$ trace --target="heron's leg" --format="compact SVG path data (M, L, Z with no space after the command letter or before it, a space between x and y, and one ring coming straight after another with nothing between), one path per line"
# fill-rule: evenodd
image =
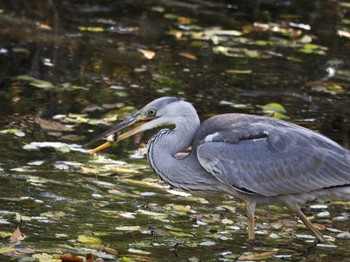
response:
M255 240L255 236L254 221L254 214L255 210L256 202L252 200L246 200L245 203L246 207L246 211L248 224L248 236L249 240Z
M314 234L319 241L323 243L328 242L324 237L318 230L309 220L304 214L301 210L297 203L287 203L286 205L287 207L290 211L298 216L309 230Z

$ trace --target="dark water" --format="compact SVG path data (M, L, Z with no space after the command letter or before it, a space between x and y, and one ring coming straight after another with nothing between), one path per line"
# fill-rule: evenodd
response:
M329 1L103 1L1 1L0 6L0 132L1 221L0 231L4 233L0 246L1 261L15 260L28 261L56 261L61 253L71 253L83 256L90 252L106 260L137 261L234 261L250 252L254 254L267 252L265 260L318 261L350 261L350 242L336 237L337 248L314 247L299 235L310 234L300 224L289 227L283 224L284 219L295 221L294 217L279 207L257 209L258 242L254 247L246 242L244 210L242 205L234 202L229 196L205 196L195 197L172 195L149 169L145 159L128 158L138 147L133 140L122 142L96 158L70 149L65 145L40 144L41 148L33 149L33 142L58 142L82 145L94 136L155 98L168 95L181 97L193 103L202 119L214 114L233 112L265 114L260 106L275 102L284 106L288 119L321 132L344 146L349 147L350 114L349 99L350 77L350 6L349 2ZM316 210L306 209L308 216L316 216L312 221L340 231L349 231L349 202L332 202ZM9 236L19 226L27 237L19 244L9 243ZM155 55L152 59L146 59L141 50L153 51ZM163 230L167 233L153 234L149 227ZM325 229L322 233L335 237L338 233ZM218 206L233 206L237 209L229 211ZM318 216L323 211L329 211L329 215L324 218ZM146 141L150 134L145 134L141 140ZM93 236L95 240L86 240L85 236ZM25 248L31 248L33 252L25 253ZM1 247L12 249L5 253ZM254 256L249 260L259 260Z

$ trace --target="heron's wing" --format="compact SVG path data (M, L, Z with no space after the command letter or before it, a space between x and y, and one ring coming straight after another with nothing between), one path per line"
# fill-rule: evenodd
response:
M230 184L236 188L251 193L260 194L266 196L273 196L283 194L294 194L303 193L324 188L350 184L350 155L348 151L326 137L307 129L285 122L271 121L270 123L258 122L240 126L233 125L229 128L223 128L219 131L207 134L197 146L197 156L200 163L206 170L226 185Z

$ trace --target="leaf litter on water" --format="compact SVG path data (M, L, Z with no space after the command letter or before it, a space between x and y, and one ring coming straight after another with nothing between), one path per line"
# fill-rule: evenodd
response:
M85 149L80 145L78 144L70 144L59 142L32 142L23 146L23 149L28 150L39 150L42 148L52 148L63 153L67 153L71 151L76 151L84 153L88 153L90 151Z

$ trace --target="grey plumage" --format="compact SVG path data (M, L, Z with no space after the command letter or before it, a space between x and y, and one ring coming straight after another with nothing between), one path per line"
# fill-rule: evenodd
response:
M245 202L247 210L249 238L254 240L254 212L256 203L282 203L290 210L300 217L305 224L315 235L321 241L326 241L300 210L298 204L310 200L339 198L350 199L350 152L325 136L294 124L271 118L244 114L225 114L212 117L200 124L197 113L190 103L171 97L164 97L151 102L130 118L93 140L95 141L121 130L139 121L144 121L142 125L122 135L119 141L138 132L166 125L175 125L174 129L164 129L151 138L148 145L148 159L151 166L157 175L167 183L174 187L189 190L217 191L231 194L236 198ZM192 150L186 157L179 159L175 157L176 153L182 152L192 144Z

